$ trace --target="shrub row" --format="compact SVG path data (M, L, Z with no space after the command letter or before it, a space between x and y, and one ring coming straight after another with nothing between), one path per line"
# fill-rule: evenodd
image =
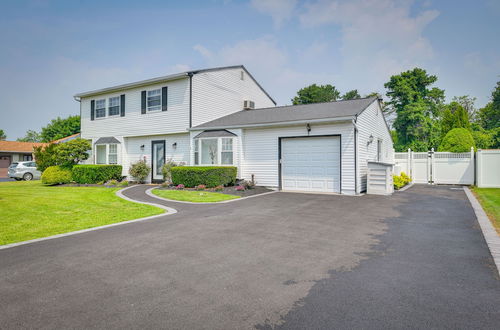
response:
M106 182L110 180L121 180L122 166L118 165L76 165L72 167L74 168L58 166L51 166L44 170L41 178L43 184L52 185L74 182L81 184L93 184L101 182Z
M408 175L405 174L407 173L401 172L400 176L396 175L393 175L393 180L394 188L397 190L401 189L403 187L409 183L411 182L411 180Z
M204 167L200 166L179 166L171 168L171 175L173 184L178 185L182 184L186 187L193 187L201 185L211 188L221 185L234 185L236 181L237 169L236 167L213 166L208 166Z
M106 182L110 180L121 180L122 176L122 165L74 165L72 171L73 179L76 183L83 184L92 184L100 182Z

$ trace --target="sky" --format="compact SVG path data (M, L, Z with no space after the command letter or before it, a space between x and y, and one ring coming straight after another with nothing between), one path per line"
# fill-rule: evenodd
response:
M24 136L27 130L39 130L54 118L79 114L79 103L72 98L77 93L189 70L219 66L243 64L280 105L288 104L299 89L313 83L335 85L342 93L356 88L362 96L372 92L387 93L383 86L393 75L419 66L439 78L435 86L444 89L448 100L454 96L469 95L477 98L476 106L481 107L488 102L492 89L500 78L500 0L345 0L272 0L138 1L48 0L16 1L0 0L0 127L11 141Z

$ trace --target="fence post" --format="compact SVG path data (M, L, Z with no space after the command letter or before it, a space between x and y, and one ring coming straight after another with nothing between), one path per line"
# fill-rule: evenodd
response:
M408 163L407 161L408 167L408 172L410 173L407 173L410 177L412 181L413 182L414 182L413 171L413 151L412 153L411 148L408 148Z
M434 147L433 149L432 147L430 152L428 152L428 183L430 184L434 184L435 182L435 177L434 179L435 174L434 159Z
M474 184L478 186L479 186L480 176L479 178L480 164L480 153L481 149L478 149L476 159L474 149L475 148L471 147L471 165L474 166Z

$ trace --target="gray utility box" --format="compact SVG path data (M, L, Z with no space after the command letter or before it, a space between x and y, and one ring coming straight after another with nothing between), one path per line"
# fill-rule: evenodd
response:
M393 180L393 168L394 164L381 162L369 161L368 163L367 186L367 194L387 195L391 195L394 191Z

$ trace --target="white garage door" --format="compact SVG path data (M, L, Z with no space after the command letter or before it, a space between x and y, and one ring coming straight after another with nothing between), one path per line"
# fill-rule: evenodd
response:
M283 138L281 142L281 157L282 190L317 192L340 192L340 137L308 137L306 138Z

